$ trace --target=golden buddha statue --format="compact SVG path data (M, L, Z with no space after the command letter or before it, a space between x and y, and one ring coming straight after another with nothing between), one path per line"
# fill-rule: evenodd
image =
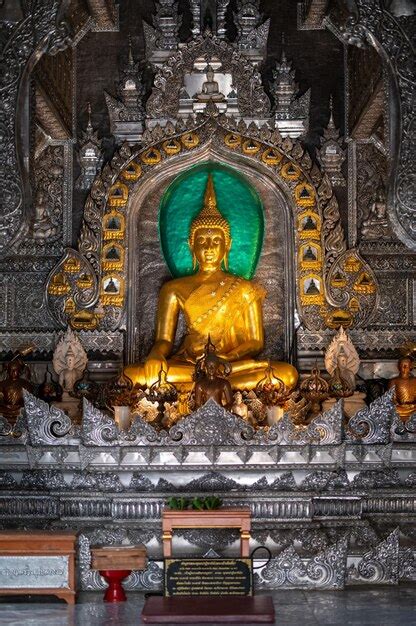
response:
M29 369L23 361L19 353L6 365L6 378L0 382L0 414L14 423L24 405L23 389L33 393L33 386L29 380L22 376L29 373Z
M220 359L213 353L208 353L204 358L204 369L205 373L199 378L195 384L195 407L199 408L205 404L211 398L215 400L220 406L224 406L228 410L230 410L233 400L232 388L228 380L220 375L219 369L220 363Z
M413 362L411 357L401 357L398 362L399 376L390 380L388 385L389 389L394 387L394 401L396 405L396 410L398 414L403 422L407 421L413 413L416 413L416 378L411 373Z
M192 385L195 363L203 355L208 336L216 348L216 356L231 363L232 371L228 379L234 389L253 389L264 376L266 368L271 364L267 361L257 360L253 357L262 351L264 344L262 305L266 292L261 286L228 272L228 255L232 244L229 225L218 209L213 181L210 174L206 188L203 207L190 226L189 245L192 252L194 267L198 269L195 274L174 279L164 284L160 291L157 317L156 340L144 364L125 367L125 373L135 384L151 386L157 379L161 367L167 372L168 380L174 384L186 384L189 389ZM297 371L292 365L282 362L271 362L273 369L289 390L295 387L298 377ZM178 319L179 311L183 313L187 327L187 332L177 353L170 357L173 346Z

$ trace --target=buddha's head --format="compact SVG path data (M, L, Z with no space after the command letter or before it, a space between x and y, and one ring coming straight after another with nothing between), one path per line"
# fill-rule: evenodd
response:
M341 349L337 356L337 363L338 367L343 369L347 368L347 356L342 348Z
M398 363L398 367L400 375L403 378L408 378L410 377L413 364L412 359L409 357L403 357L399 359Z
M217 207L215 191L212 177L210 173L205 192L203 208L193 221L190 228L189 245L192 252L194 269L198 266L202 269L212 270L220 268L223 262L225 269L228 269L228 254L231 247L231 242L230 227L228 221L222 216Z
M205 357L205 363L204 363L206 374L209 379L214 379L217 374L219 365L219 361L218 356L217 358L215 354L211 353Z
M66 358L65 358L67 369L71 370L75 368L75 355L73 351L72 346L69 346L69 348L66 354Z
M21 366L19 362L20 361L15 360L10 362L7 369L8 369L8 376L12 381L16 381L19 379L21 372Z
M209 63L205 69L207 81L208 82L212 83L214 79L214 71L211 65Z

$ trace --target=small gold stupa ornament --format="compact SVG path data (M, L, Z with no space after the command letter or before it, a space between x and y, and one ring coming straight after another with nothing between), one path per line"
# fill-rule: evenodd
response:
M50 284L48 288L48 292L50 295L59 296L67 294L71 291L71 287L63 273L58 273L53 276Z
M73 257L69 257L69 258L65 260L63 267L64 271L71 274L72 273L78 273L80 269L81 265L81 263L78 258Z
M334 398L344 398L352 396L354 393L354 389L350 385L348 381L343 377L341 375L338 367L337 367L328 382L329 386L329 395Z
M257 383L255 390L256 395L262 402L266 406L274 406L283 405L288 398L288 391L284 383L275 373L272 366L269 364L265 371L265 376Z
M118 376L107 384L105 388L105 398L106 406L111 410L113 410L115 406L132 406L134 398L133 389L133 383L130 378L122 372Z
M167 380L167 373L162 367L159 372L158 380L150 386L149 391L149 399L153 402L159 403L160 408L163 409L164 402L174 402L177 398L177 391L175 386Z
M324 400L328 398L329 392L329 386L326 380L320 376L320 371L318 367L312 368L312 370L310 375L300 384L300 393L307 401L311 403L311 412L314 414L318 414L321 410L321 405Z

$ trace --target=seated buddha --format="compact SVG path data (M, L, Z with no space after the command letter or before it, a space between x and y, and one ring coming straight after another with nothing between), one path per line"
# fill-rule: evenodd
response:
M33 385L24 375L30 372L18 353L7 365L6 368L6 378L0 382L0 414L14 423L24 405L23 389L33 393Z
M389 389L394 388L393 399L396 405L396 410L402 421L405 422L410 418L412 414L416 413L416 379L412 374L413 360L409 357L403 357L399 359L398 364L399 376L392 378L389 382L388 387Z
M164 284L160 291L157 316L156 339L144 365L130 365L125 368L126 375L135 383L149 386L157 381L159 372L162 368L166 371L169 383L192 386L196 362L203 355L208 336L215 347L217 356L231 363L232 369L228 379L234 389L253 389L265 375L269 362L253 358L263 350L264 342L262 304L266 294L264 289L255 283L228 272L228 257L232 242L229 223L218 210L213 180L209 175L205 192L204 206L191 224L188 243L192 254L195 274L174 279ZM291 365L283 362L272 362L274 373L284 382L288 389L294 389L298 378L297 370ZM187 329L183 342L176 354L171 355L180 311L184 316Z
M209 64L206 69L206 78L207 80L203 82L201 92L196 95L197 100L202 102L215 101L223 101L225 98L224 94L219 91L219 87L218 82L214 80L214 70Z
M371 239L377 239L381 237L389 235L389 224L387 216L387 210L385 192L381 189L379 189L376 194L375 198L370 207L368 218L362 222L361 233L364 238Z

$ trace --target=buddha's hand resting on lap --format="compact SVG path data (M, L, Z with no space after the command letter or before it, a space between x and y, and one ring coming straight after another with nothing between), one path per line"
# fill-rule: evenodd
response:
M149 387L158 380L159 372L163 369L166 373L168 370L168 365L166 360L164 356L159 353L151 352L149 356L146 360L144 366L144 370L146 382L147 386Z

